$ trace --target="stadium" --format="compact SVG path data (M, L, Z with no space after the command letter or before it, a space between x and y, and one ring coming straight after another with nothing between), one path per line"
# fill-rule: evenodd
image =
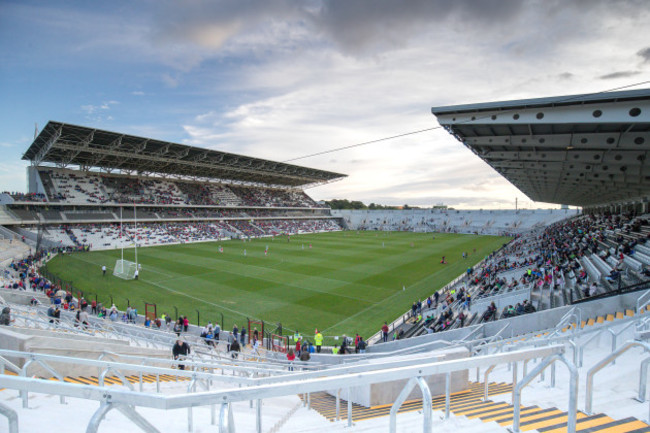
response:
M574 206L582 209L457 210L448 208L385 210L336 210L310 198L307 188L344 179L344 174L50 120L22 155L28 162L28 193L5 193L0 196L3 274L3 322L0 352L0 411L10 432L41 430L49 421L33 415L53 405L58 414L74 414L78 431L316 431L324 428L343 431L497 431L650 432L646 394L650 279L650 170L645 162L650 150L650 89L436 107L430 110L442 127L532 200Z
M449 433L650 433L649 378L650 352L650 50L647 2L636 0L404 0L126 1L2 0L0 12L0 433L81 432L220 433L400 432Z

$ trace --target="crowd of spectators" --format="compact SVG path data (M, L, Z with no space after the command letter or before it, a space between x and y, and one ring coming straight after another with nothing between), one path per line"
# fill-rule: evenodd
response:
M195 182L187 180L172 180L149 177L134 177L122 175L98 174L87 172L76 172L49 168L40 170L42 180L48 195L53 201L64 202L98 204L134 204L163 205L232 206L287 207L317 208L322 207L301 190L293 189L267 188L256 186L230 185L213 182ZM25 194L16 193L19 197L24 197L23 201L46 201L45 195L41 194L35 197Z
M15 201L26 202L47 202L47 199L44 193L31 193L11 192L5 191L2 193L10 195Z
M455 285L435 294L424 302L414 302L410 312L411 322L429 333L447 330L473 323L511 317L533 312L541 308L553 308L553 302L544 302L543 297L552 297L570 291L569 299L594 296L606 289L603 285L610 284L609 291L617 287L613 284L619 282L628 270L624 261L626 257L635 257L635 247L650 240L650 228L647 219L620 215L585 215L553 224L544 229L517 238L499 250L489 255L477 266L468 268L465 276ZM506 306L499 312L494 302L478 314L472 315L469 308L472 301L517 290L521 288L529 288L538 301L528 299ZM611 264L611 269L597 281L584 269L581 258L596 254ZM641 279L650 277L650 271L647 265L636 275ZM397 338L403 330L397 332Z

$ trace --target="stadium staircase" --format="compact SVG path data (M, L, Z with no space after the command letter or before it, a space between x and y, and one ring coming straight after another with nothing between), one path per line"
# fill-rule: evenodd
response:
M92 385L99 386L99 380L97 376L64 376L64 382L69 383L85 385ZM159 374L159 383L172 382L189 381L191 378L163 374ZM118 378L110 376L106 376L104 379L105 385L123 385L122 381ZM142 382L156 384L156 375L150 374L142 374ZM138 375L127 375L129 376L124 376L130 383L135 385L140 383L140 379ZM17 374L6 369L3 373L12 376L17 376ZM57 381L59 379L52 377L47 380ZM46 379L43 377L37 377L40 379ZM1 392L5 388L0 388Z
M484 391L484 383L472 382L469 389L451 394L450 411L453 415L479 420L485 423L495 423L503 427L512 425L515 407L507 403L483 399ZM602 413L591 415L578 411L576 431L587 433L595 432L604 433L633 433L650 432L650 425L633 417L616 420ZM568 413L554 407L544 408L537 406L520 406L520 431L535 430L539 432L554 433L566 432ZM336 397L326 393L311 394L311 407L328 420L332 422L336 420ZM357 404L352 404L352 421L356 422L389 416L391 405L383 405L368 408ZM505 383L489 383L488 396L511 393L513 385ZM411 400L404 403L399 410L399 414L421 410L422 400ZM445 410L445 396L433 397L433 410ZM347 404L340 403L340 418L347 419Z

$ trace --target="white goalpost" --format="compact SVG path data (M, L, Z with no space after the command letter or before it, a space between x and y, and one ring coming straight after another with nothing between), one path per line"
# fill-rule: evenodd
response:
M135 243L135 262L124 260L124 245L125 237L123 229L122 212L122 207L120 207L120 228L122 243L121 258L116 261L114 268L113 275L119 278L130 280L135 279L138 273L137 252L137 236ZM134 217L136 232L137 234L137 223L136 208L134 204Z
M137 263L121 259L118 259L115 264L113 275L120 278L125 279L135 279L135 273L137 269Z

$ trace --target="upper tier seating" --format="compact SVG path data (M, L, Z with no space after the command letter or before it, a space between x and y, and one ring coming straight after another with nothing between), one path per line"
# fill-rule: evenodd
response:
M321 207L301 190L256 187L258 186L227 185L213 182L198 182L149 177L140 177L49 168L41 168L39 172L47 197L43 194L31 195L21 194L17 196L22 201L48 201L69 204L137 204L160 205L232 206L287 207Z

